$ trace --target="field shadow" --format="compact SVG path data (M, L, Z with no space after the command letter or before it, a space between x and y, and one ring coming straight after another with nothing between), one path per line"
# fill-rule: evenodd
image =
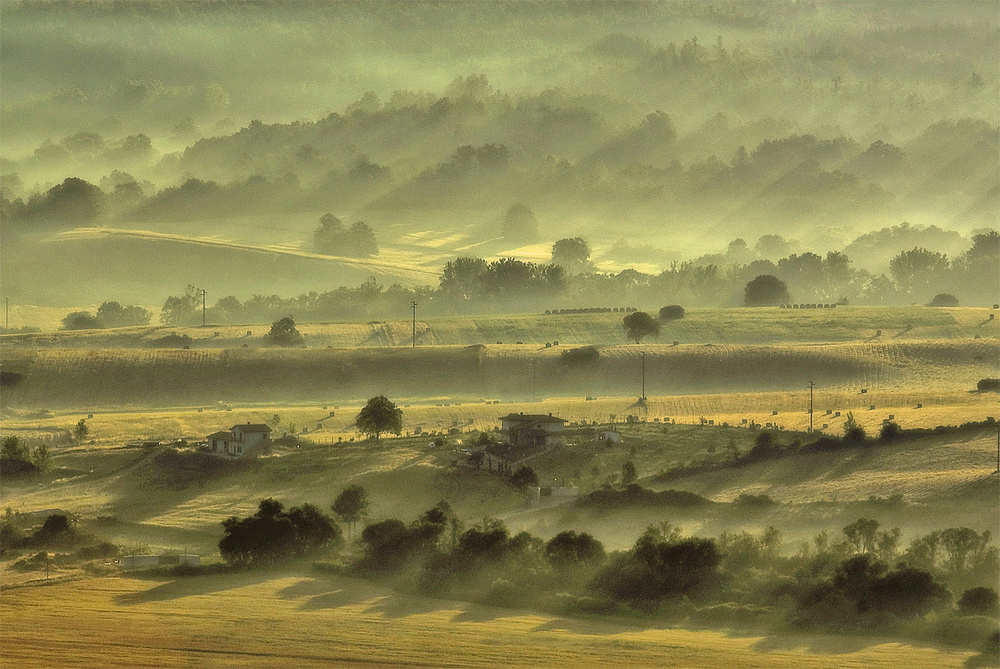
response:
M185 597L211 594L257 584L278 577L274 572L251 571L232 574L210 575L183 577L169 581L143 591L123 594L115 596L114 600L116 604L128 606L152 602L173 600Z
M379 614L388 619L395 619L454 607L454 603L441 600L433 600L401 594L363 580L351 580L347 582L327 580L316 578L304 578L299 581L278 591L278 596L287 599L303 599L297 609L304 611L313 611L367 603L365 612Z
M797 651L806 651L813 654L834 655L850 654L881 645L891 645L898 646L901 642L914 648L935 649L954 652L954 649L930 642L908 637L904 639L884 637L875 635L869 636L846 634L820 634L811 636L773 634L761 639L752 646L753 650L762 653Z

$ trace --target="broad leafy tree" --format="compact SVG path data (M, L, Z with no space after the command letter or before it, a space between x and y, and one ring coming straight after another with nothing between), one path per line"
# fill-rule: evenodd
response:
M264 337L265 343L270 346L282 346L287 347L301 345L303 338L297 329L294 321L291 316L286 316L273 323L270 330Z
M368 403L361 410L357 416L355 422L356 427L363 434L379 441L381 434L389 432L398 435L402 432L402 410L386 397L381 395L369 399Z
M352 485L342 491L333 503L332 510L348 527L352 535L357 524L368 507L369 503L366 490L362 487L357 485Z
M770 306L777 306L791 301L787 285L783 281L772 275L760 275L746 284L744 291L744 304L749 307Z
M640 343L642 338L648 335L658 335L660 330L660 324L646 312L637 311L626 315L623 319L623 327L630 339L634 341L636 344Z

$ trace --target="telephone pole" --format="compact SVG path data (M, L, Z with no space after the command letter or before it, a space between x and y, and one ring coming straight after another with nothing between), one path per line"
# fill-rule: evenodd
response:
M810 422L809 427L809 432L812 433L813 431L813 415L814 411L813 406L813 396L814 382L810 380L809 385L810 394L809 401L809 418Z
M411 302L412 316L412 342L411 347L415 349L415 312L417 304L415 300Z
M203 305L203 318L202 327L206 326L206 311L207 293L207 289L198 289L201 294Z
M5 329L9 329L9 296L5 300Z
M645 386L645 353L644 350L641 354L642 368L642 388L641 399L645 401L646 397Z
M537 402L536 379L537 360L532 360L531 364L532 370L532 398L533 402Z

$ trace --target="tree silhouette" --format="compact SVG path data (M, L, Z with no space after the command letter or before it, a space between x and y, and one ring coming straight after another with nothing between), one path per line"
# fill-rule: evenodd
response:
M402 410L386 397L381 395L369 399L367 405L361 409L356 418L355 425L362 434L379 440L382 433L389 432L398 435L402 432Z
M790 302L790 297L786 283L771 274L758 276L746 284L745 289L744 303L746 307L775 306Z
M623 320L623 327L629 336L637 345L641 340L645 335L658 335L660 328L659 323L655 320L646 312L636 311L625 316Z
M332 506L332 511L346 523L353 534L357 522L362 517L369 504L366 491L363 487L356 485L352 485L342 491L342 493L337 497Z
M264 337L264 342L268 345L274 345L287 347L300 345L304 339L297 329L294 321L291 316L286 316L272 323L270 331Z

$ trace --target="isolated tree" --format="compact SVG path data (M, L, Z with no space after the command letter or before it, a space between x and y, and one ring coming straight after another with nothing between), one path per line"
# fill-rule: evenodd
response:
M520 202L510 206L504 215L501 228L502 234L505 240L513 242L535 242L539 237L539 226L534 214L527 206Z
M89 434L89 428L86 423L86 419L81 418L76 425L73 431L74 436L77 441L83 441Z
M551 254L552 262L565 268L571 274L579 273L591 268L590 260L590 251L588 243L581 237L559 239L553 245Z
M358 485L352 485L342 491L331 506L332 510L348 527L352 535L357 524L368 507L369 503L366 490Z
M292 316L286 316L272 323L271 329L264 337L265 344L271 346L282 346L287 347L301 345L303 338L297 329Z
M386 397L381 395L369 399L365 407L363 407L357 416L355 422L357 429L366 436L373 437L378 441L382 433L389 432L398 435L402 432L402 410Z
M749 307L774 306L790 302L790 296L785 282L770 274L758 276L745 285L744 304Z
M658 335L660 330L660 326L658 322L651 317L647 312L637 311L626 315L623 319L623 327L630 338L638 345L644 336L651 335Z

